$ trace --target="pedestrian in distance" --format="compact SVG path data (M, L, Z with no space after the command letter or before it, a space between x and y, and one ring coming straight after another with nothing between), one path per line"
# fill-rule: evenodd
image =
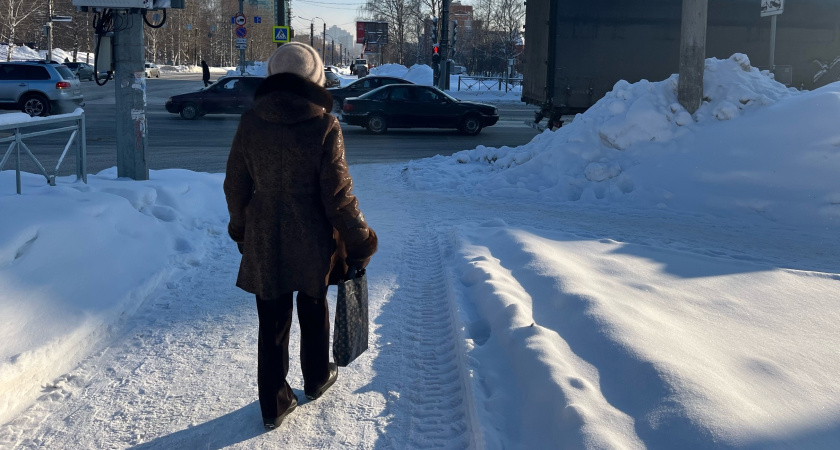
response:
M276 428L297 406L299 400L286 380L289 368L289 339L293 308L293 293L297 292L297 315L300 326L300 360L306 397L310 400L318 399L337 379L338 371L329 354L330 323L326 296L329 285L335 285L351 273L365 268L377 248L377 236L364 219L352 190L352 182L345 157L343 136L338 120L329 113L333 104L332 97L323 86L325 79L323 64L317 52L309 45L292 42L277 48L266 62L268 76L258 87L254 95L254 106L242 115L228 158L224 188L230 216L228 231L242 254L236 286L255 295L259 320L258 345L258 386L260 407L266 429Z
M210 83L210 72L209 67L206 62L205 60L201 60L202 74L202 79L204 83L204 86L207 87Z

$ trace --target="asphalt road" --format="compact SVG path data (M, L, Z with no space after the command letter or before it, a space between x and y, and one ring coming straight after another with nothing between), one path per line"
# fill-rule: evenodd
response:
M230 145L239 121L239 115L208 115L195 120L184 120L179 116L165 111L164 102L172 95L196 90L203 86L200 74L163 74L160 79L147 79L148 160L150 169L180 168L204 172L223 172ZM433 130L425 129L391 130L384 136L373 136L360 127L343 124L347 160L351 164L406 161L440 154L447 155L482 145L495 147L523 145L529 141L538 133L522 122L533 117L533 108L520 103L498 103L501 119L497 125L483 129L478 136L463 136L455 130ZM101 87L92 82L82 82L86 103L88 173L94 173L116 165L116 139L114 85L112 81ZM68 134L28 139L27 145L45 166L54 167L67 139ZM73 158L68 156L59 174L65 175L75 173ZM24 160L22 170L35 171L32 163ZM10 161L5 168L14 168Z

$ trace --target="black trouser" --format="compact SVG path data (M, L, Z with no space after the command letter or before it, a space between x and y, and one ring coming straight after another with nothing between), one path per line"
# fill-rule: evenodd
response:
M293 307L293 294L289 293L274 299L263 299L257 295L257 306L259 318L258 357L258 379L259 397L263 418L275 418L286 410L291 403L294 394L286 379L289 368L289 351L288 347ZM330 329L328 305L325 299L317 299L300 292L297 296L297 310L301 333L300 353L301 365L305 386L314 389L324 384L329 377L329 337Z

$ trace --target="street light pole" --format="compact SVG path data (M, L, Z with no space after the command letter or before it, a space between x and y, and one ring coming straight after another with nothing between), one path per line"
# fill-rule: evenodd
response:
M679 102L690 114L694 114L700 107L703 97L703 79L705 64L705 51L708 5L708 0L683 0L682 11L681 38L679 68L678 97Z
M325 51L326 49L325 42L326 44L326 24L324 21L323 26L323 32L322 51L322 57L325 61L326 57Z

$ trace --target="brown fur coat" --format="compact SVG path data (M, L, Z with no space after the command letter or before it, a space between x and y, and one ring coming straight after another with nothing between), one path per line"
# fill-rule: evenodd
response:
M363 268L377 249L377 236L368 226L351 191L352 182L345 159L342 133L337 119L327 112L332 109L332 98L324 88L291 74L277 74L267 78L256 90L254 108L243 114L228 157L224 189L230 214L229 235L241 246L243 254L236 286L269 300L291 291L302 291L311 296L324 298L328 284L336 284L345 274L349 263Z

